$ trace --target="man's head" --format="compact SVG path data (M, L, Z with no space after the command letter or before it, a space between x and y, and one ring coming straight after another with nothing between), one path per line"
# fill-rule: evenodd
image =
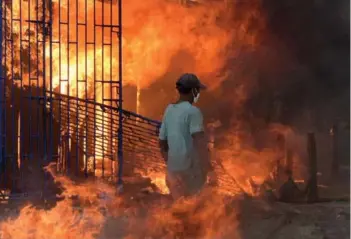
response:
M176 83L176 87L180 95L181 99L189 101L191 103L195 103L198 101L200 94L200 90L205 89L206 89L206 86L202 84L196 75L189 73L185 73L178 79Z

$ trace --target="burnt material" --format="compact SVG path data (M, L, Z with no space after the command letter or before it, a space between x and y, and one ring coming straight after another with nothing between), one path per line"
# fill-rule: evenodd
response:
M301 191L300 190L292 178L293 177L289 177L289 179L283 184L279 190L279 200L283 202L295 202L302 201L303 197L303 192Z

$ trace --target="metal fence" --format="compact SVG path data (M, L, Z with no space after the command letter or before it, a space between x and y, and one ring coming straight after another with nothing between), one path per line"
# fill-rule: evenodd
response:
M105 165L105 161L119 160L122 166L123 153L122 80L122 12L121 1L79 0L14 0L10 1L0 0L1 40L0 54L1 58L0 77L0 187L17 191L29 190L23 181L27 176L53 160L58 162L58 169L63 172L88 175L90 169L95 175L99 162L103 177L109 166ZM121 183L122 167L109 172L117 174Z

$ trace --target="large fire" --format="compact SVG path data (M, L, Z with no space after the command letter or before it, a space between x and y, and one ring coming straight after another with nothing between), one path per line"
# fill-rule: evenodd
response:
M230 45L232 50L238 47L255 48L259 37L250 29L250 18L258 12L257 6L253 4L249 11L242 12L238 9L229 9L220 1L187 8L176 3L163 0L124 0L123 19L123 84L136 85L138 89L148 87L160 77L166 73L174 55L185 52L181 62L176 62L185 70L192 71L213 80L206 82L213 90L223 79L216 74L223 68L229 57L235 57L236 51L227 53ZM113 227L117 231L123 231L122 224L127 228L143 224L139 229L118 236L126 238L141 238L144 233L152 238L186 237L217 238L230 233L231 238L240 238L235 229L237 225L236 213L227 208L228 199L221 195L214 196L209 192L205 192L205 196L176 204L167 209L149 208L151 215L146 216L135 208L128 210L124 207L127 200L115 197L113 188L101 183L93 183L77 184L63 177L55 176L56 180L64 186L64 200L58 202L56 206L50 210L36 209L29 205L23 208L17 218L0 223L1 238L17 239L52 238L105 238L100 235L105 224L109 225L109 217L118 218L119 228ZM117 3L108 1L86 0L52 0L53 14L52 45L40 43L36 46L31 46L39 30L32 21L40 21L43 13L37 14L36 8L43 2L27 0L15 0L6 5L6 13L22 20L11 23L12 34L20 37L14 38L14 57L9 50L6 54L6 63L9 68L14 67L14 74L22 75L22 83L28 85L36 70L25 71L24 66L10 59L20 60L23 49L27 49L30 56L35 59L38 50L44 49L46 59L37 59L39 65L52 66L52 77L47 71L39 83L42 87L44 78L47 86L58 92L84 98L93 95L96 101L102 103L104 97L116 98L115 92L111 92L111 84L95 83L93 81L118 81L118 65L117 34L111 35L110 29L93 26L98 24L117 25ZM282 157L283 152L279 149L254 150L246 148L241 138L234 132L227 131L227 143L217 150L213 157L220 160L227 172L244 192L253 196L258 195L253 185L262 185L270 178L277 158ZM164 181L164 174L147 174L163 195L169 193ZM233 26L228 26L227 21L234 12L240 16ZM183 225L184 215L189 216L187 225ZM189 56L195 60L190 62Z
M205 197L177 203L173 205L165 203L160 207L160 202L148 203L146 205L138 204L127 196L123 198L117 198L114 193L114 188L98 182L89 182L78 184L64 177L55 175L55 179L65 190L61 196L63 200L57 202L56 206L49 210L35 208L30 205L25 206L17 217L11 217L0 223L0 238L8 239L71 238L143 238L148 237L152 238L189 237L212 238L216 236L229 234L236 237L235 230L237 224L235 206L227 207L230 200L218 195L207 193ZM49 168L52 174L55 172ZM190 218L182 218L186 215Z
M6 38L14 40L6 42L6 67L13 70L8 71L9 77L21 76L23 85L44 85L47 89L81 98L88 98L100 103L112 104L112 101L104 103L104 99L116 99L119 63L118 56L118 38L116 32L118 28L118 2L91 0L53 0L51 6L47 1L14 0L9 3L4 1L6 23L9 29L5 32ZM242 47L255 49L258 39L256 32L250 29L251 19L257 17L259 4L251 4L250 9L241 10L230 8L223 2L211 2L199 4L195 7L185 7L174 1L158 0L132 1L124 2L123 11L123 85L137 85L137 113L142 107L140 100L140 89L147 87L168 71L171 64L179 65L180 71L192 71L208 80L207 84L213 89L227 76L222 70L229 57L235 57L237 52L228 50ZM96 129L96 135L103 134L109 129ZM175 63L173 57L178 54L184 54ZM230 21L234 13L238 15L238 21ZM52 37L49 37L50 32L49 24L52 17ZM101 149L96 147L95 153L102 155ZM50 18L50 7L52 7L52 14ZM45 66L45 71L41 73L43 66Z

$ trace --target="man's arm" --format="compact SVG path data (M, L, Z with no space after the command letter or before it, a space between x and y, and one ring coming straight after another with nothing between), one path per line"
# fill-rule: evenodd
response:
M205 134L202 130L202 132L193 133L192 135L193 141L194 146L198 153L202 164L203 164L204 169L208 172L214 171L212 166L210 156L207 147L207 141L205 135Z
M193 140L193 144L195 148L199 155L201 162L203 165L205 170L208 171L212 171L213 169L211 162L210 157L207 146L207 142L204 131L203 117L202 114L199 109L195 108L195 109L190 115L190 132L192 136Z
M167 132L166 119L167 109L166 109L162 122L160 129L159 136L159 145L162 157L163 157L166 162L167 162L168 156L168 147L167 136Z
M167 140L161 140L160 138L159 143L161 154L165 161L167 162L168 156L168 144Z

